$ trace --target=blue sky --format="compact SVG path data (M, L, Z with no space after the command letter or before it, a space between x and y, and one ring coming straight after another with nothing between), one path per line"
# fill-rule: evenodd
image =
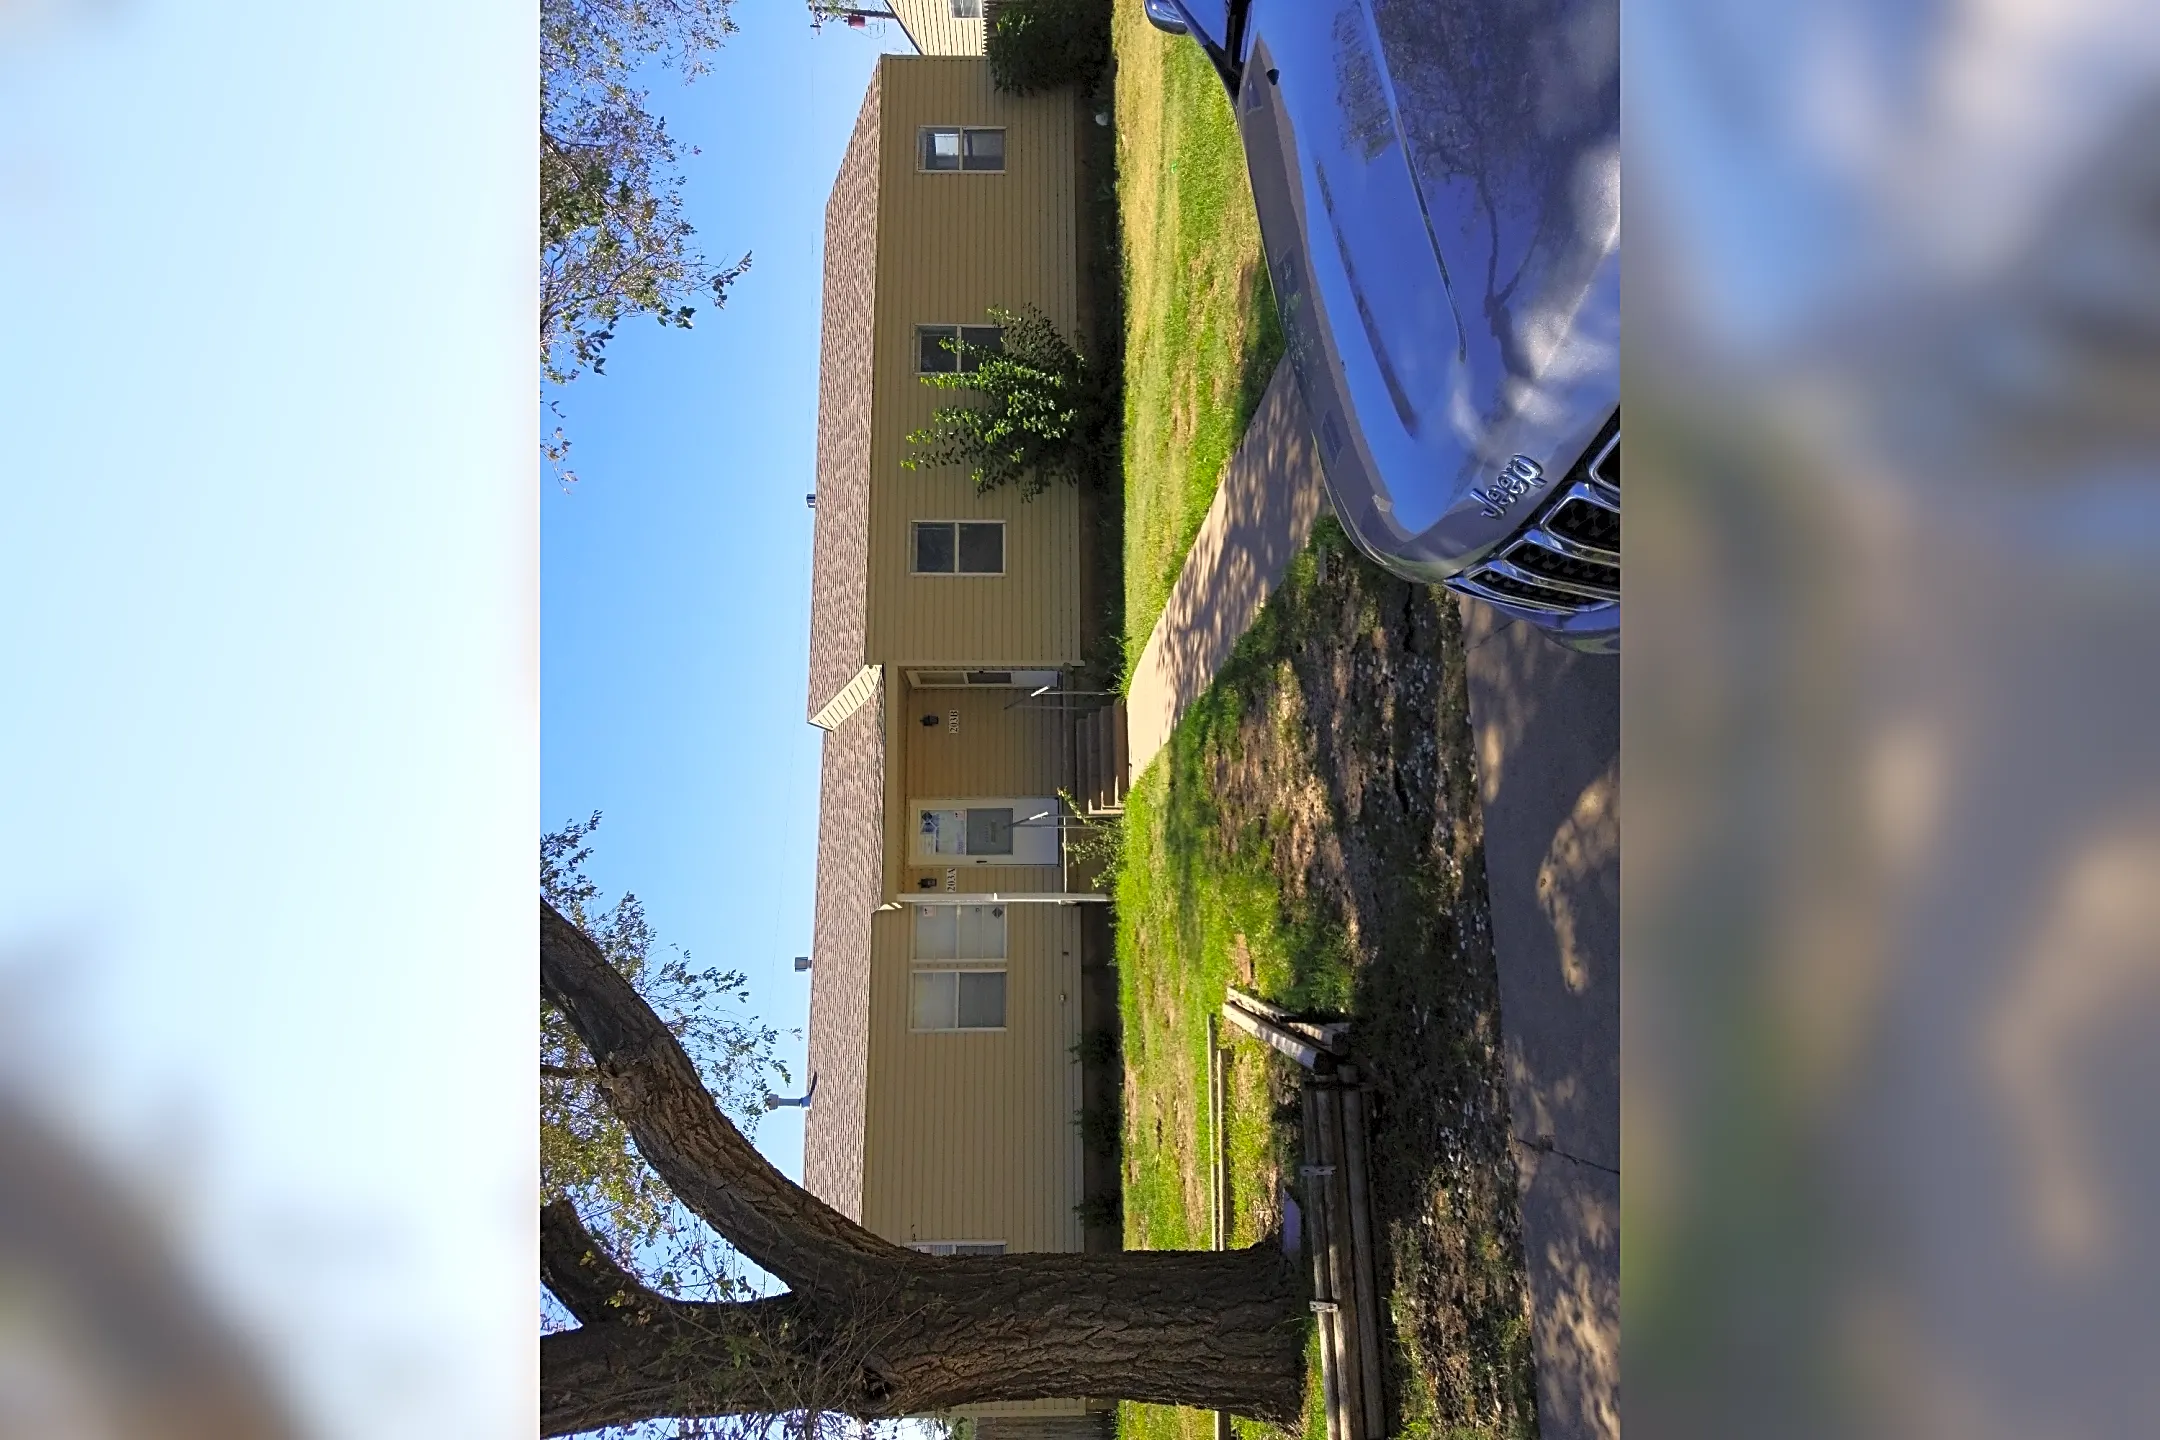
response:
M545 825L604 811L590 872L609 895L634 889L662 936L702 961L748 974L752 1009L785 1031L806 1025L809 986L791 959L810 950L820 734L805 722L811 513L803 499L814 485L823 206L880 50L909 48L900 28L811 30L799 2L764 0L735 10L739 30L695 84L656 72L650 103L687 147L685 206L707 256L724 263L750 251L754 267L688 332L629 322L610 346L606 372L551 391L572 441L573 488L542 480L541 789ZM781 1110L760 1128L759 1143L789 1174L800 1176L801 1115ZM799 1085L803 1042L790 1037L784 1052Z
M715 254L758 256L728 309L689 334L625 333L609 370L566 394L583 484L563 496L538 473L534 293L536 11L529 0L292 5L265 0L53 0L0 15L0 703L0 1101L25 1097L140 1193L240 1334L253 1339L321 1436L531 1435L534 1398L534 861L540 825L604 809L598 879L639 890L670 939L753 973L759 1011L799 1026L807 989L788 965L809 934L816 746L802 715L821 206L879 41L875 35L811 31L794 0L743 0L740 33L697 87L656 99L693 144L690 205ZM799 1119L765 1131L791 1168Z
M139 1189L189 1265L291 1390L316 1435L529 1434L532 1309L533 832L538 755L533 344L536 18L528 4L56 3L0 12L0 518L0 1093L25 1095Z

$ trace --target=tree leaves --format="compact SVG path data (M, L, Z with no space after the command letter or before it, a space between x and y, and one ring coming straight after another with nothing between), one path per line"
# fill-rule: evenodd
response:
M901 462L906 467L964 465L980 494L1012 484L1029 500L1059 479L1073 484L1098 479L1108 461L1106 389L1085 360L1035 307L1016 311L993 307L988 316L1003 329L1001 352L983 355L973 370L921 376L925 385L971 393L986 404L940 406L929 425L907 436L916 451ZM945 348L957 350L959 341L947 338Z
M996 89L1012 95L1035 95L1067 85L1075 86L1084 94L1092 90L1111 60L1109 0L1003 0L990 15L985 50Z
M742 1292L738 1265L717 1236L684 1209L640 1154L598 1087L589 1055L560 1010L541 1003L541 1172L543 1200L569 1197L590 1227L637 1270L640 1259L666 1277L662 1288L700 1298L728 1299ZM693 1061L708 1092L741 1131L752 1133L773 1081L785 1086L791 1078L776 1054L780 1032L729 1007L749 1001L743 972L695 965L689 952L661 942L638 897L627 892L608 907L585 869L600 813L583 822L571 822L540 840L540 888L543 898L588 935L659 1016Z
M663 326L688 329L695 311L685 300L708 293L715 308L724 305L727 287L750 268L750 255L722 268L707 261L694 245L695 230L683 216L679 144L647 106L648 93L631 82L642 67L653 63L688 80L704 73L710 55L734 29L726 0L541 0L540 193L541 279L539 344L544 377L565 385L587 369L603 374L605 349L621 320L650 314Z

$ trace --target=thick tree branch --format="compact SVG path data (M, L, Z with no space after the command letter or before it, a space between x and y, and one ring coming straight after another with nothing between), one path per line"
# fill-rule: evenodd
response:
M540 1215L540 1270L543 1283L581 1324L652 1324L677 1303L654 1292L616 1262L584 1226L570 1200L559 1199L542 1207Z
M571 1434L653 1418L786 1413L806 1406L828 1409L837 1398L849 1409L861 1408L857 1396L841 1394L847 1385L826 1381L821 1365L823 1346L795 1297L786 1295L747 1302L715 1304L668 1302L651 1325L598 1323L541 1337L541 1434Z
M606 1102L626 1127L645 1159L684 1204L791 1289L845 1302L915 1257L848 1220L782 1175L747 1141L721 1111L672 1033L591 940L542 900L540 938L542 991L566 1016L592 1055Z

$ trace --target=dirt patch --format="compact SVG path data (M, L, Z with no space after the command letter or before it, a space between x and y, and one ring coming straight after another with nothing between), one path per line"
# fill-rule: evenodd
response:
M1214 838L1224 857L1267 855L1287 908L1306 911L1303 924L1341 933L1339 975L1318 960L1284 998L1323 1004L1332 990L1354 1023L1353 1045L1374 1091L1372 1184L1377 1225L1385 1235L1396 1346L1391 1403L1405 1433L1535 1436L1534 1380L1525 1312L1520 1233L1497 1019L1498 1007L1459 611L1446 592L1399 581L1359 558L1330 524L1217 683L1236 692L1197 758L1216 788Z
M1250 988L1255 979L1253 959L1248 938L1242 933L1233 936L1231 951L1231 973L1241 986Z

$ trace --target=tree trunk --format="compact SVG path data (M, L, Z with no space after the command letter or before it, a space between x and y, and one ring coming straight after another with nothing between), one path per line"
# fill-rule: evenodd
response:
M747 1342L737 1308L670 1305L679 1318L652 1323L592 1324L542 1340L543 1431L552 1435L648 1419L821 1409L873 1418L940 1413L982 1403L1085 1396L1225 1410L1279 1422L1294 1422L1302 1402L1306 1305L1293 1267L1277 1250L1260 1247L1228 1252L1132 1252L1110 1255L1048 1254L910 1259L845 1304L797 1302L785 1327L769 1325Z
M777 1172L721 1113L673 1036L585 935L542 901L540 936L542 993L563 1012L591 1054L601 1095L677 1198L789 1288L787 1296L737 1304L688 1304L649 1290L588 1234L570 1203L560 1200L542 1209L541 1275L582 1327L542 1339L542 1428L552 1435L655 1419L833 1410L867 1418L944 1413L968 1405L1051 1398L1123 1399L1228 1411L1288 1423L1301 1411L1307 1293L1280 1250L930 1257L868 1232Z

